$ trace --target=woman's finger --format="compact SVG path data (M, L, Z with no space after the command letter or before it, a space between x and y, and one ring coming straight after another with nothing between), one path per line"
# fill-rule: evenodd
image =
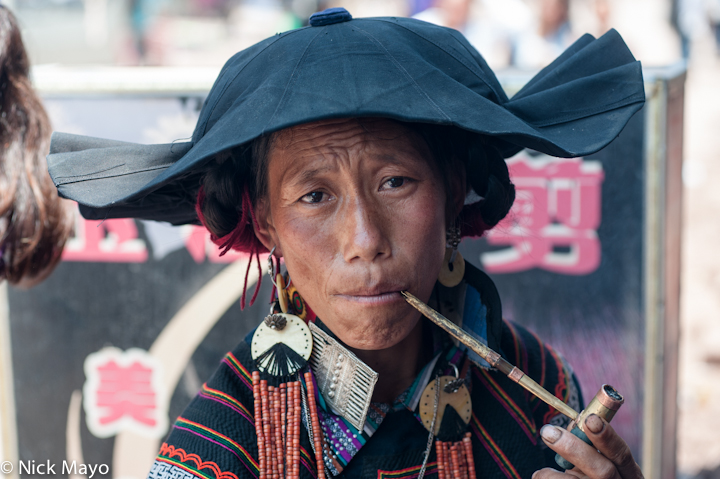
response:
M532 477L532 479L568 479L568 475L551 468L545 468L535 472ZM577 474L572 476L577 477Z
M635 461L627 444L614 430L610 424L596 415L592 414L585 421L585 429L588 437L596 448L614 464L623 479L635 479L642 478L643 475L638 465Z
M626 479L621 476L613 463L597 451L594 447L587 444L577 437L568 431L551 425L544 425L540 432L542 439L550 448L575 465L573 472L579 473L580 471L592 479Z

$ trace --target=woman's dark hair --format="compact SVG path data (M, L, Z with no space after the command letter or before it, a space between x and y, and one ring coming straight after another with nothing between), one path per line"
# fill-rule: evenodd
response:
M506 162L496 149L483 136L455 127L415 123L405 123L406 126L420 134L427 144L433 157L440 167L448 194L448 204L452 195L450 177L456 166L464 166L466 174L466 199L473 195L477 201L465 205L460 213L458 220L462 237L478 237L498 224L509 212L515 198L515 189L510 179Z
M0 279L5 278L12 284L32 285L44 279L52 270L59 260L71 227L71 216L67 201L60 200L48 172L45 157L48 151L51 130L48 117L28 78L29 62L15 18L7 8L0 6L0 193Z
M402 123L406 127L419 134L426 142L443 175L448 198L452 197L450 176L459 162L465 166L467 182L466 196L472 193L480 197L479 201L465 205L458 219L463 236L479 236L496 225L507 215L515 199L515 189L510 179L506 163L500 154L481 136L455 127L415 123ZM223 247L253 253L266 251L254 236L252 212L247 211L266 191L267 157L275 137L270 135L255 140L234 150L223 153L216 158L217 165L204 176L197 210L202 222L210 231L215 241Z

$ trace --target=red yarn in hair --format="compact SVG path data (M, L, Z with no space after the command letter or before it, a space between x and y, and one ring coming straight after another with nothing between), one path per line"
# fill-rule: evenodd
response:
M241 210L241 216L235 228L225 236L219 237L211 233L210 240L222 250L220 256L224 255L231 249L249 254L249 260L244 280L243 293L241 299L241 309L245 308L245 301L249 272L254 258L257 263L258 273L258 282L250 302L250 307L254 304L260 289L262 281L262 273L259 254L268 252L267 248L260 242L255 233L259 226L254 215L253 207L248 188L243 188ZM204 188L200 187L196 204L196 212L203 226L208 227L201 209L205 199Z
M482 201L463 206L458 220L461 231L461 237L479 237L492 228L493 227L486 224L482 217L481 211Z

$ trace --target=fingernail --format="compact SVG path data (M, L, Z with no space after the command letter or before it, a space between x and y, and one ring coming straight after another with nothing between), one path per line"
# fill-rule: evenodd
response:
M539 471L537 471L532 475L531 479L535 479Z
M551 444L555 443L561 436L561 431L557 427L550 425L545 425L540 429L540 434L545 441Z
M604 428L604 423L596 414L592 414L586 418L585 423L588 430L595 434L601 433Z

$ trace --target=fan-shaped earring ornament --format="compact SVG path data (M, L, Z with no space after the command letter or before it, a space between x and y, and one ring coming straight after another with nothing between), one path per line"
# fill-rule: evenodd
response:
M251 354L256 365L259 370L272 376L284 377L292 375L306 365L312 351L313 342L311 333L306 323L297 316L290 314L271 314L259 325L254 334L251 345Z
M466 386L454 376L440 376L439 381L440 391L438 400L434 434L440 441L455 441L462 440L472 415L472 407L470 395ZM433 379L427 386L423 392L419 405L420 416L426 429L430 431L435 408L435 382Z

